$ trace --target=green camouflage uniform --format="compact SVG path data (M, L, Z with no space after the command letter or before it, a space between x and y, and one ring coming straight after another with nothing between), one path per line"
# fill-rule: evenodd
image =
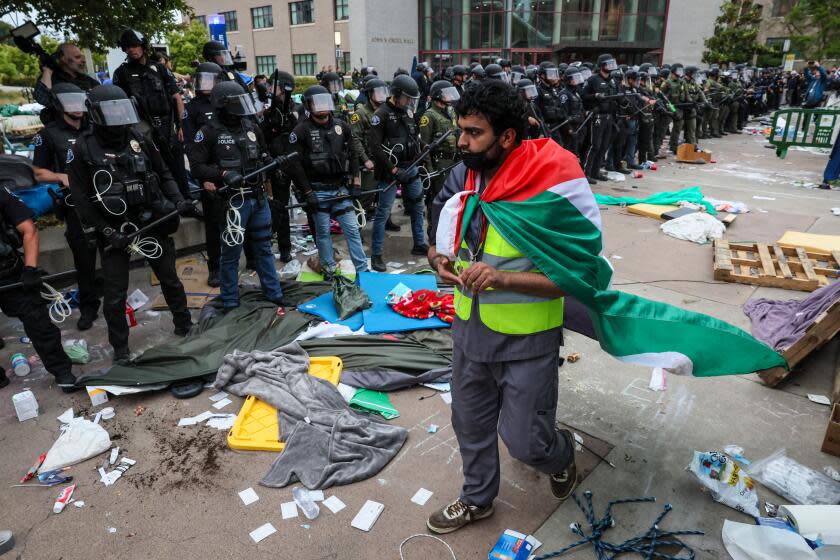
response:
M686 82L672 73L666 81L662 84L661 90L668 100L676 109L672 116L673 124L669 144L670 150L675 153L677 148L679 138L683 130L685 120L684 107L687 97L686 86Z

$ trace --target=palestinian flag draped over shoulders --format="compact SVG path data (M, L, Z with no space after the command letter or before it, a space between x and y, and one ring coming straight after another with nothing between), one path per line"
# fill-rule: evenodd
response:
M788 367L783 358L771 348L737 327L712 317L611 289L612 267L603 254L601 215L588 183L574 155L547 139L525 141L510 154L477 201L489 221L507 241L532 260L537 267L561 289L584 305L588 311L601 347L622 361L667 369L673 372L707 376L747 373L778 366ZM473 171L468 171L466 185L475 185ZM465 205L468 215L475 199L474 195Z

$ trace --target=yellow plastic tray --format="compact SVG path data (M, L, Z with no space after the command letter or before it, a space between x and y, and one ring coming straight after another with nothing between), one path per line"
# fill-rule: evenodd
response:
M279 428L277 413L275 408L253 396L248 396L245 401L234 423L233 428L229 431L227 440L230 448L242 450L269 451L279 452L284 449L285 443L278 440ZM309 374L328 381L334 385L338 384L343 366L341 359L337 357L310 357Z

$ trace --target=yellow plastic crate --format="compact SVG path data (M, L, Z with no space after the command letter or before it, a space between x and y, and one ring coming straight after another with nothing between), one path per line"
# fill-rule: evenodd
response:
M286 443L278 440L279 428L277 413L275 408L253 396L248 396L245 401L235 421L233 428L229 431L227 440L230 448L242 450L267 451L281 452L284 448ZM343 368L343 363L339 357L310 357L309 374L337 385Z

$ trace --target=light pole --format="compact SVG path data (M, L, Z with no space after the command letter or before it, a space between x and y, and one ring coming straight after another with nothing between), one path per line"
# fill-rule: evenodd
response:
M335 66L337 74L339 71L339 60L342 56L341 45L341 31L334 31L335 56L336 66Z

